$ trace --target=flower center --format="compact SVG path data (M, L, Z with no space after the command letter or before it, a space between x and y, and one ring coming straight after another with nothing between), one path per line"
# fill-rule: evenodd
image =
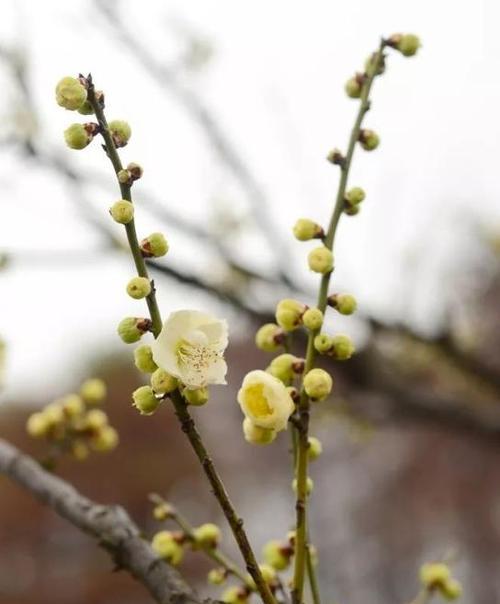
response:
M198 330L191 330L184 339L179 340L176 346L176 355L179 366L183 367L189 371L201 376L203 376L208 368L221 356L218 351L208 344L208 338L204 333Z
M267 400L263 393L264 386L261 384L255 384L246 388L245 393L245 402L248 409L255 418L262 418L266 416L272 415L273 412L269 405Z

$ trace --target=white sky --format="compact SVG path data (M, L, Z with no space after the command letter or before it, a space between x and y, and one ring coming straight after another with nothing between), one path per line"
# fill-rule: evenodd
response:
M258 177L271 202L270 211L284 237L288 239L298 273L313 286L317 280L306 273L305 256L308 246L294 245L288 233L296 217L309 215L325 223L330 212L338 174L323 158L333 146L345 147L357 103L344 97L343 84L376 45L380 36L403 30L417 33L424 43L419 56L408 60L395 53L389 57L387 73L375 83L373 107L365 122L380 133L382 142L377 153L357 153L350 182L368 191L361 216L341 222L335 278L357 295L366 311L409 319L425 327L433 325L441 297L454 297L448 285L467 262L471 223L500 224L498 158L500 88L498 23L500 8L495 0L437 0L319 1L302 2L280 1L179 0L122 3L132 31L166 64L176 59L180 43L174 29L187 25L215 43L215 56L204 72L191 80ZM123 153L124 161L139 161L145 168L145 177L137 187L138 225L144 234L159 227L140 207L141 186L201 225L210 221L210 200L218 195L242 212L246 212L245 199L212 153L205 137L176 99L165 94L118 42L87 1L1 2L0 38L2 45L25 44L44 143L84 170L88 165L112 176L97 144L79 153L65 149L61 132L75 117L55 106L53 87L61 76L91 71L98 87L105 87L109 117L128 118L133 128L133 138ZM0 273L0 333L9 345L6 396L31 397L40 392L57 395L79 378L93 352L119 346L114 327L124 314L143 314L142 303L128 299L123 290L132 272L130 262L111 257L94 264L56 269L24 261ZM9 150L1 151L0 250L87 249L101 241L77 212L73 194L50 174L34 168ZM175 266L210 270L210 256L200 265L200 248L166 228L172 250L168 260ZM159 294L164 314L176 308L211 303L162 281ZM256 266L267 267L268 253L262 242L250 238L247 252ZM114 198L96 187L93 195L95 212L104 216ZM1 108L8 121L13 95L8 88ZM6 75L0 69L0 83L5 89Z

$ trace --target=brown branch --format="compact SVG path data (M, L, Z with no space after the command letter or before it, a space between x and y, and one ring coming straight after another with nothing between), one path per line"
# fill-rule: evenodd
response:
M102 505L94 502L81 495L73 486L43 469L37 462L0 438L0 473L5 475L39 501L47 506L79 529L95 538L98 542L112 557L118 568L127 570L131 575L144 585L156 602L164 604L211 604L210 600L201 600L197 595L185 582L176 570L159 559L147 542L141 536L138 528L123 508L113 505Z

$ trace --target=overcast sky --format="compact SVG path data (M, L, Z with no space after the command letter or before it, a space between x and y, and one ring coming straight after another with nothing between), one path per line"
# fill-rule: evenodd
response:
M213 44L214 56L201 73L186 75L186 83L200 94L256 175L270 201L267 211L290 247L288 261L313 288L317 280L306 273L305 258L308 247L294 244L288 232L298 215L327 222L339 174L323 159L331 147L345 148L357 104L343 95L343 84L375 47L380 36L399 31L418 33L424 46L411 60L391 52L386 74L375 83L372 109L365 124L379 132L382 143L376 153L357 152L350 184L363 186L368 194L360 217L343 220L338 238L336 279L356 295L367 312L412 321L424 328L432 328L439 313L439 296L453 297L449 285L467 264L472 226L500 226L498 159L500 89L498 20L500 9L496 0L450 0L411 2L396 0L333 2L175 0L119 3L130 31L164 64L174 64L182 50L183 31L193 31ZM81 153L65 149L61 132L76 117L55 105L53 88L61 76L92 71L98 88L105 88L108 116L129 119L134 134L123 154L125 161L139 161L145 168L145 177L136 188L138 227L142 235L159 228L152 217L141 209L140 190L150 192L195 223L207 226L213 214L213 199L223 200L238 215L249 213L245 197L221 166L206 137L176 98L163 91L116 38L90 1L1 2L0 43L24 51L39 119L41 145L60 154L81 170L93 168L112 176L97 143ZM56 395L72 385L94 351L121 347L114 330L122 315L143 313L142 303L129 300L123 290L133 270L127 258L103 257L97 262L54 268L23 255L0 275L1 306L0 333L9 345L6 397L28 398L42 392ZM34 166L7 145L1 152L0 250L90 250L101 242L99 235L84 221L76 203L79 197L48 171ZM211 270L218 260L206 255L200 265L201 246L166 227L172 250L167 260L179 269ZM181 307L208 306L218 314L222 310L207 299L194 296L188 290L160 283L159 295L164 314ZM0 107L8 130L20 106L7 69L0 67L0 81L4 94ZM249 235L245 249L253 266L269 269L269 251L262 241ZM97 186L89 192L96 216L103 218L115 197Z

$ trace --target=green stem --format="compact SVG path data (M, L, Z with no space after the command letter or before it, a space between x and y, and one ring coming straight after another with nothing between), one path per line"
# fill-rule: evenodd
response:
M229 524L246 564L247 570L253 579L265 604L276 604L276 601L269 587L263 578L247 536L243 528L243 520L238 516L221 480L203 443L200 435L187 409L184 400L177 390L171 396L177 417L195 452L210 483L214 494Z
M296 512L295 562L292 595L292 603L301 604L303 599L304 580L306 563L307 537L307 495L306 490L308 461L307 457L310 409L310 402L303 388L299 403L299 415L301 427L298 433L298 444L296 470L297 489ZM339 221L344 208L346 190L350 168L356 144L358 141L364 116L370 107L369 96L378 67L382 60L385 43L383 39L373 60L373 68L371 74L367 76L361 93L359 109L351 133L345 158L341 166L341 173L334 207L326 235L324 239L324 245L332 251ZM323 275L320 284L317 302L317 306L323 313L326 309L331 273ZM316 351L314 347L314 339L319 331L310 331L308 338L304 376L313 368L316 356Z
M321 604L320 592L317 577L316 568L313 562L311 552L311 547L309 543L306 549L306 560L307 572L309 580L313 602L315 604Z
M175 409L183 430L186 434L200 462L233 533L246 564L247 569L254 581L265 604L277 604L275 599L269 587L264 580L243 527L243 520L239 518L226 492L223 484L210 458L182 397L179 391L175 391L171 396ZM100 128L100 132L105 142L105 151L113 166L121 192L122 198L132 202L131 189L130 185L118 182L118 174L123 168L119 155L109 130L102 106L96 98L94 84L89 76L88 81L88 99L93 109ZM126 227L126 233L138 275L149 279L147 268L141 252L133 219ZM152 324L152 329L155 339L159 334L162 327L161 317L155 294L153 282L151 292L146 298Z

